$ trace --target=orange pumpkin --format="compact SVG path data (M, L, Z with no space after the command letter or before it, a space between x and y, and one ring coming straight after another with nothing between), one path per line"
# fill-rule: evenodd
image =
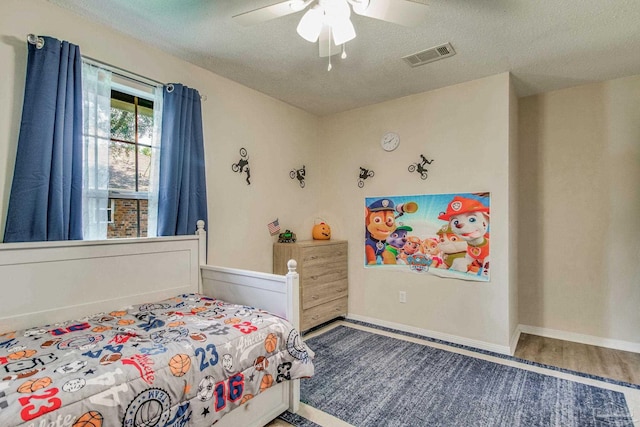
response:
M329 225L323 222L314 225L312 231L312 235L314 240L329 240L331 237L331 229Z

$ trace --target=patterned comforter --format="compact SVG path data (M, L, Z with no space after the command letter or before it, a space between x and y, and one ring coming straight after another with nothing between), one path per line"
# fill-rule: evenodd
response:
M279 382L313 376L313 353L287 321L254 308L226 303L197 294L187 294L156 303L137 305L126 310L100 314L77 321L0 335L0 426L62 427L143 426L147 427L210 426L226 413Z

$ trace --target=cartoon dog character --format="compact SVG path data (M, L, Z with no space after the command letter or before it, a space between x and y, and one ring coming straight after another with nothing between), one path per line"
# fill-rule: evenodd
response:
M407 242L407 235L409 231L414 231L411 227L402 225L396 228L396 229L387 239L387 244L385 248L385 252L383 254L383 259L385 264L397 264L399 260L401 264L405 262L400 256L404 247Z
M390 199L381 199L372 203L369 207L365 208L365 222L366 230L365 251L367 263L371 265L378 263L378 257L381 257L386 247L386 240L396 228L395 217L395 204Z
M395 264L395 257L392 252L385 251L387 244L387 239L397 229L395 211L399 212L399 217L405 213L413 213L417 211L418 205L414 202L409 202L400 204L396 207L393 201L389 199L380 199L365 208L365 252L367 264L372 265L378 264L378 258L380 257L383 264Z
M450 269L467 272L466 254L467 248L467 243L454 233L449 225L447 224L440 229L437 233L439 237L438 249L443 252L442 253L443 264L439 267L442 268Z
M485 262L488 262L489 252L489 236L487 232L489 225L489 208L485 206L478 200L455 196L453 200L448 204L446 212L442 212L437 218L448 221L451 231L462 239L467 242L467 267L464 271L478 272L482 273Z
M406 262L408 256L416 254L421 252L422 247L422 243L421 239L416 236L407 236L406 241L399 256L402 260Z
M435 238L426 238L422 243L421 247L422 251L428 258L432 260L431 266L435 268L440 268L444 261L441 256L442 252L439 246L439 239Z

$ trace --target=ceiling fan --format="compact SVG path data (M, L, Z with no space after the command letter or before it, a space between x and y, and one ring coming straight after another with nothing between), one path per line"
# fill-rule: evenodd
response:
M233 16L234 21L244 26L250 26L307 9L299 23L297 31L300 36L313 43L319 40L319 49L320 57L329 57L342 52L343 58L346 57L344 47L345 43L355 38L356 34L350 19L351 9L356 14L389 22L411 27L420 25L426 18L427 6L414 0L288 0Z

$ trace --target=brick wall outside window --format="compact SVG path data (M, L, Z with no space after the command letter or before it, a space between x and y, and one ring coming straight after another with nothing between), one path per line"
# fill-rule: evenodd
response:
M119 238L138 237L137 222L137 200L121 199L115 199L115 203L113 215L113 223L108 223L107 238ZM140 237L147 237L148 208L148 200L140 200Z

